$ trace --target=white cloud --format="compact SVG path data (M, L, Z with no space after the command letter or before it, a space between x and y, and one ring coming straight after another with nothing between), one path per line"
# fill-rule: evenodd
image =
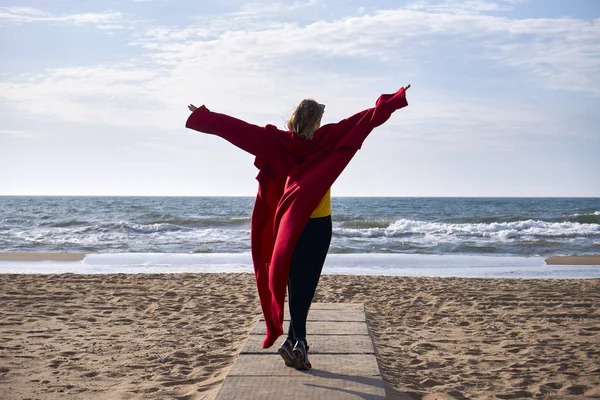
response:
M319 0L310 0L306 1L296 1L292 3L277 2L261 3L251 3L242 5L240 12L233 13L233 15L255 15L263 17L267 14L276 14L284 12L295 11L306 8L313 7L319 4Z
M13 6L11 7L0 7L0 20L6 20L16 22L29 22L49 17L49 14L37 9L29 7L23 7Z
M380 11L328 21L320 20L304 24L270 19L261 14L267 7L255 4L231 15L200 17L184 27L151 27L135 34L130 43L147 51L143 58L126 63L55 69L42 74L16 76L9 82L0 82L0 96L22 111L77 122L129 126L140 125L166 129L180 125L185 113L185 103L199 98L220 109L243 110L239 117L250 116L266 121L274 116L264 111L277 107L280 115L287 114L289 106L306 94L326 101L343 99L344 110L355 110L371 104L377 89L395 77L357 77L354 72L339 71L339 65L368 61L374 70L392 65L404 74L418 75L420 62L431 57L439 48L438 39L452 37L459 38L463 46L478 49L481 57L509 67L525 70L546 86L555 89L580 91L600 95L600 85L597 72L600 68L600 19L589 22L572 18L552 19L511 19L488 14L507 6L481 0L465 2L448 1L443 3L415 2L404 8ZM538 123L544 118L532 110L521 114L518 106L505 108L504 113L488 105L491 101L473 104L473 99L465 98L451 110L444 107L441 95L432 93L427 99L429 115L412 114L407 120L419 124L432 119L461 126L469 118L475 123L508 126ZM104 24L124 18L120 13L78 14L61 17L63 21L75 24ZM10 12L20 18L40 20L49 16L37 9L12 7ZM311 1L290 4L276 3L270 12L280 12L287 7L310 8L321 4ZM43 105L31 110L31 101L40 101ZM343 113L333 110L333 117L342 117Z
M117 30L126 28L124 24L129 22L127 18L120 12L107 11L102 13L84 13L74 14L54 15L35 8L13 6L11 7L0 7L0 22L21 24L21 23L44 22L62 22L66 24L78 26L87 25L95 26L100 29L106 29Z
M491 1L481 0L447 0L442 2L442 3L425 0L418 0L408 4L406 8L412 10L441 13L461 14L464 13L470 14L483 12L498 11L506 11L512 9L512 6L507 6L503 4Z
M29 138L33 137L32 133L28 131L22 130L1 129L0 130L0 137L3 136L10 136L24 138Z
M318 21L304 25L291 22L257 20L236 15L217 18L204 16L198 24L182 28L163 28L148 31L145 36L138 38L132 43L157 52L152 57L165 63L185 61L179 55L190 56L191 49L195 47L197 57L206 57L206 48L215 59L215 53L223 53L251 64L257 60L263 63L301 54L305 57L344 57L379 60L384 62L421 59L436 51L439 39L453 37L462 38L464 46L481 49L483 57L531 73L545 85L554 89L583 91L600 94L600 83L597 78L600 48L600 19L589 22L572 18L548 19L512 19L491 15L481 12L502 6L486 1L461 2L457 8L454 1L433 4L424 1L410 4L406 9L384 10L369 14L330 21ZM430 12L435 7L448 11Z
M12 105L27 115L35 114L67 121L94 124L102 124L128 126L145 126L144 121L151 123L156 112L149 109L152 104L148 101L146 84L157 77L158 71L138 69L135 65L123 63L90 68L66 68L53 70L40 76L28 75L19 83L0 83L1 96L10 101ZM136 120L123 111L128 105L141 120Z

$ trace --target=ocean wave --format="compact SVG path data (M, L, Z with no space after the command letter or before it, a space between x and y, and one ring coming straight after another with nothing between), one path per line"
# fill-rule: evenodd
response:
M583 224L600 224L600 212L593 212L595 213L575 214L567 217L566 220L570 222L577 222Z
M479 216L467 217L459 217L445 218L434 221L435 222L453 224L485 224L498 223L517 222L530 220L530 217L517 215L515 216L505 216L483 217Z
M460 253L467 254L471 253L482 254L494 254L500 252L498 247L494 246L485 245L463 244L459 244L452 249L454 253Z
M334 198L334 231L330 253L354 253L493 254L553 254L559 251L571 254L600 252L600 201L595 199L474 199ZM215 252L250 252L250 215L253 198L12 198L0 197L0 249L18 251L141 252Z
M600 236L600 224L584 224L576 222L551 222L531 220L512 222L477 223L473 224L467 223L461 224L421 221L401 219L384 228L368 228L364 229L348 228L334 228L335 234L344 237L364 237L368 238L381 237L401 237L409 235L429 235L459 237L481 237L502 240L517 239L531 237L537 238L550 237L561 238Z
M151 234L154 233L169 232L178 231L182 229L180 226L178 226L166 223L139 224L125 222L121 222L119 225L123 231L131 233Z
M344 228L357 229L380 228L385 228L389 227L392 221L382 220L349 220L345 221L341 221L339 225Z
M191 254L210 254L215 252L211 249L196 249L191 251Z
M132 222L122 221L118 223L118 228L128 231L138 233L145 233L168 232L193 230L200 231L209 230L215 228L238 228L249 227L250 218L229 218L225 219L213 218L203 218L201 219L159 219L146 222Z
M182 219L158 219L142 223L145 225L156 225L165 224L177 226L199 228L207 228L216 226L220 227L231 226L242 226L250 224L250 217L244 218L228 218L224 219L216 218L204 218Z
M77 220L67 220L63 221L56 221L39 224L39 226L43 226L51 228L67 228L83 226L89 225L90 223L89 221Z

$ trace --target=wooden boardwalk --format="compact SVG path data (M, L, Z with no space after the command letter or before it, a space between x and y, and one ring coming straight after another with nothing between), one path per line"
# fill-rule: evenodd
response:
M367 329L363 303L313 303L307 323L308 338L310 349L309 357L314 369L308 371L300 371L286 366L277 352L278 346L285 339L284 335L271 349L261 349L265 329L264 320L259 321L249 337L238 359L224 381L216 398L220 400L242 399L246 400L261 399L275 399L279 400L292 399L385 399L384 383L381 379L372 342ZM287 317L283 327L287 333Z

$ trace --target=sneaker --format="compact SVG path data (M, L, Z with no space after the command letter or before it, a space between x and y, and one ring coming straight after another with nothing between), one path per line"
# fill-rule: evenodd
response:
M290 367L294 367L293 349L294 341L290 338L288 337L282 344L278 350L278 354L282 357L284 361L286 366Z
M308 359L308 353L309 347L304 340L298 340L295 345L293 349L293 356L295 364L295 368L299 370L308 370L312 368L312 366Z

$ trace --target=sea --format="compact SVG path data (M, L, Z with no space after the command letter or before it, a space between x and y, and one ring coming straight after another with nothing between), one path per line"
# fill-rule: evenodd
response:
M600 278L600 266L550 266L545 264L545 258L556 255L600 255L600 198L430 198L408 197L332 197L333 238L323 273L423 276L447 276L505 278ZM74 197L0 196L0 252L79 252L88 254L82 262L16 262L0 261L0 273L64 273L252 272L250 253L250 219L254 197Z

